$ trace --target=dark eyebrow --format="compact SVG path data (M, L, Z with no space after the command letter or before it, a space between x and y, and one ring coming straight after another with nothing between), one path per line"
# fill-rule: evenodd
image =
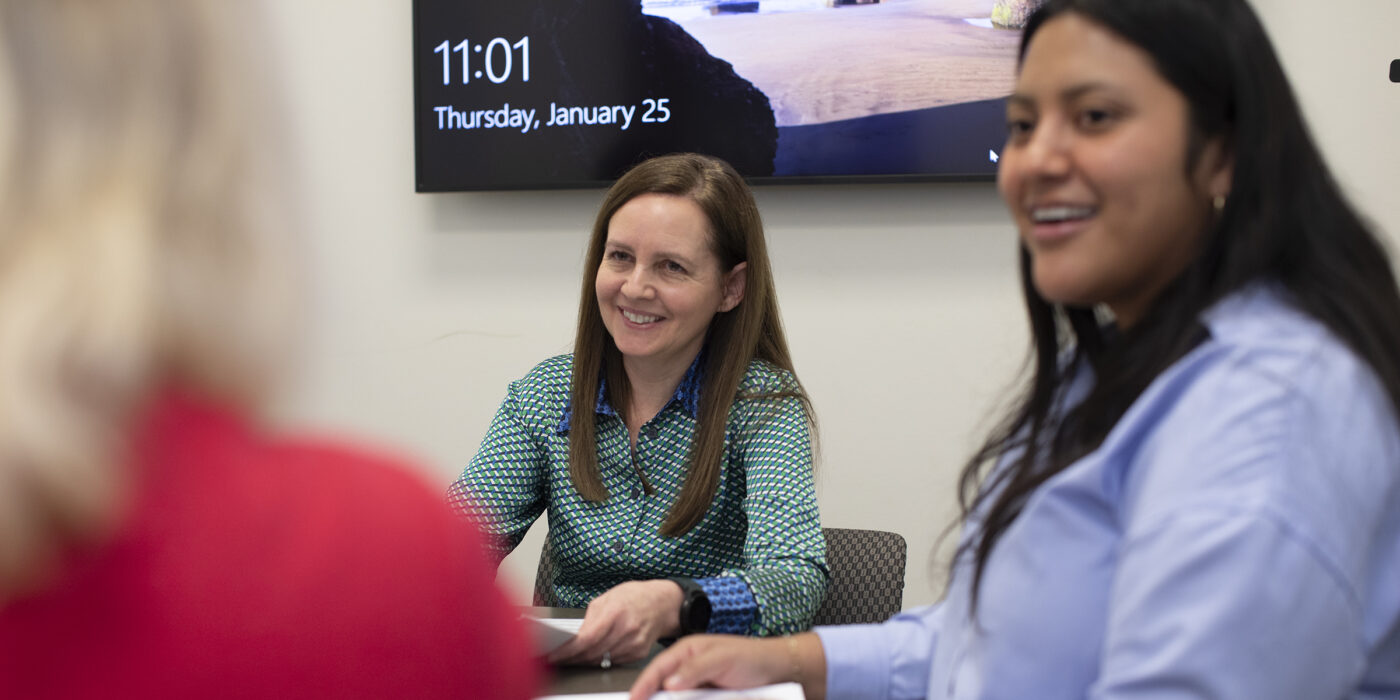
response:
M1116 88L1106 83L1100 82L1090 82L1074 85L1061 92L1061 98L1066 101L1072 101L1089 93L1099 91L1116 91Z
M1062 101L1069 102L1073 101L1088 93L1099 91L1115 91L1114 87L1107 83L1094 81L1073 85L1061 91L1059 96ZM1021 93L1013 93L1007 97L1008 107L1012 105L1029 109L1034 108L1035 102L1030 96Z

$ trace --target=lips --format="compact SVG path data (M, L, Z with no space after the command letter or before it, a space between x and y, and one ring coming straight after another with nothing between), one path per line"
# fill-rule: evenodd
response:
M1046 245L1057 243L1069 239L1084 229L1097 214L1097 208L1089 205L1062 203L1048 203L1028 207L1028 215L1031 225L1029 233L1030 239L1037 244Z
M634 324L641 325L647 325L663 319L659 316L643 314L627 310L619 307L619 311L625 319Z
M1072 205L1051 205L1049 206L1040 206L1032 208L1030 214L1032 222L1039 224L1050 224L1068 221L1085 219L1097 212L1092 206Z

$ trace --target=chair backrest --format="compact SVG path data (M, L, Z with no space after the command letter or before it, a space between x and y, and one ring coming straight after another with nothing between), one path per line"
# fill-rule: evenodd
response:
M533 606L559 607L559 601L554 591L553 580L554 560L552 551L552 539L547 535L542 546L533 589Z
M907 548L904 538L897 533L872 530L824 528L827 559L831 577L826 596L813 619L813 625L869 623L883 622L901 609L906 566ZM551 540L547 535L541 550L533 592L533 605L556 607L559 603L552 586L554 565Z
M872 530L825 528L827 561L831 576L825 599L813 617L813 625L827 625L883 622L901 610L908 549L904 538L897 533Z

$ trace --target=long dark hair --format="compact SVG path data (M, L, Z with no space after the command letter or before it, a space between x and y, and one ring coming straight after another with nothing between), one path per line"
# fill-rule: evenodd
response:
M597 465L594 405L601 377L605 377L610 404L623 415L629 408L630 384L623 368L622 357L602 321L595 286L612 216L626 203L643 194L667 194L688 197L700 207L709 222L711 248L725 272L747 261L744 299L734 309L716 315L708 331L706 359L688 467L682 490L661 529L663 536L680 536L698 524L713 503L724 458L724 438L730 410L735 400L789 398L801 401L810 425L814 425L812 407L795 375L782 326L760 215L752 194L740 175L722 159L696 154L673 154L644 161L625 174L608 190L596 219L585 260L571 385L570 472L575 489L587 500L597 502L609 498ZM737 390L752 359L760 359L787 372L792 381L783 391L740 397Z
M981 524L956 554L974 556L972 591L974 609L986 564L997 542L1016 519L1030 496L1046 481L1098 447L1125 412L1160 374L1206 338L1198 317L1209 306L1251 282L1268 279L1283 286L1296 306L1319 321L1369 364L1400 412L1400 297L1386 251L1342 195L1312 139L1274 51L1256 15L1243 0L1049 0L1028 19L1020 45L1021 61L1035 32L1053 17L1069 12L1099 24L1149 55L1160 75L1184 96L1191 109L1186 172L1194 168L1206 142L1220 141L1234 158L1229 199L1212 222L1197 257L1164 289L1141 320L1109 339L1093 308L1057 305L1040 296L1031 279L1029 252L1021 247L1021 278L1033 339L1033 366L1021 397L962 470L959 493L963 522L976 510ZM1097 379L1082 401L1061 411L1065 380L1087 364ZM1000 458L1007 461L988 478L986 468Z

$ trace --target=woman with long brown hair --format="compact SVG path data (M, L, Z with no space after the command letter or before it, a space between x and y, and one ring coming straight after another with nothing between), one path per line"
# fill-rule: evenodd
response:
M453 488L451 498L498 538L498 558L510 552L540 513L547 510L555 575L549 583L555 604L589 608L578 636L551 656L558 662L607 664L641 659L656 639L703 631L766 635L805 629L824 595L827 573L813 480L810 404L793 370L782 328L757 205L741 177L723 161L693 153L645 160L618 180L604 198L587 251L575 352L544 361L512 386L477 454Z

